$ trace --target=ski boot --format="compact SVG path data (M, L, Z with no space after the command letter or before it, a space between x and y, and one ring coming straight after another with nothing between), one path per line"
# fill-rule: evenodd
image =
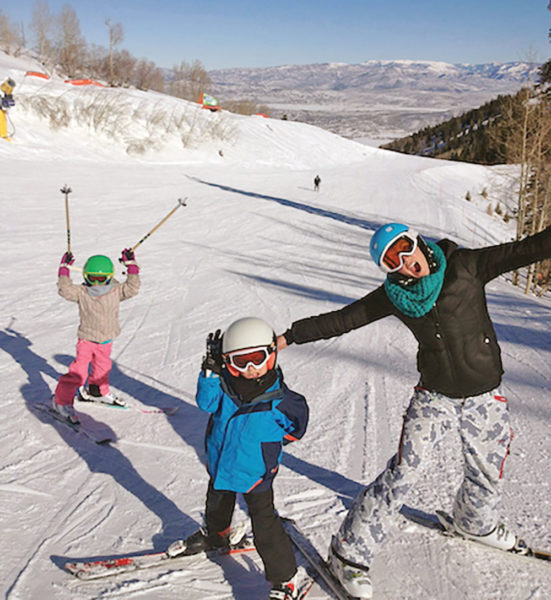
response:
M503 523L499 523L492 531L485 535L474 535L462 529L454 522L454 526L457 533L464 538L502 550L519 554L525 554L529 553L529 549L527 545L524 541L507 529Z
M75 424L79 424L79 420L72 404L64 405L56 403L55 394L52 398L52 409L70 423Z
M125 406L126 402L122 399L111 392L102 397L99 386L92 384L87 389L83 386L79 387L78 392L78 398L80 401L99 402L106 404L111 404L119 406Z
M242 523L237 526L230 529L226 532L209 535L206 528L202 527L197 531L184 540L178 540L172 543L167 550L167 554L171 557L192 555L211 550L216 550L240 545L246 537L246 523Z
M300 566L293 577L288 581L280 583L273 583L269 595L269 600L295 600L299 598L301 580L306 576L305 572Z
M350 561L339 555L335 549L335 538L333 536L329 552L328 563L329 569L333 575L340 583L345 590L350 596L364 600L370 600L373 596L371 580L369 576L369 568L365 566Z

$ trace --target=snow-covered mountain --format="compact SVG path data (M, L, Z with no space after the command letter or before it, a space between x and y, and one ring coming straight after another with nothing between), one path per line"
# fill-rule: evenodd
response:
M536 75L538 66L530 63L491 63L475 65L467 64L451 64L446 62L401 60L391 61L370 60L359 64L331 63L304 65L287 65L275 67L255 68L235 68L210 71L209 75L217 88L236 94L251 92L280 94L283 90L300 92L339 91L361 90L366 92L401 87L411 90L426 91L476 91L485 86L490 86L492 91L508 89L519 84L533 80Z
M368 244L374 229L385 221L405 221L432 239L449 237L464 246L477 247L512 240L516 223L486 213L489 204L507 206L514 200L515 167L489 167L408 156L365 146L304 123L205 111L195 104L151 92L71 86L59 78L44 80L25 73L39 67L0 53L0 73L15 80L15 106L8 112L13 141L0 140L0 253L2 257L0 296L0 373L2 377L2 418L0 422L0 589L7 600L263 600L269 593L258 554L208 560L198 558L90 582L77 580L63 569L64 562L161 551L175 540L190 534L202 523L207 485L203 437L209 416L197 408L194 396L207 334L247 315L263 317L280 333L294 320L336 309L380 286L384 277L369 258ZM282 466L275 482L275 503L281 514L296 519L323 555L357 493L378 474L398 448L403 412L417 380L415 339L397 319L387 318L337 338L290 347L278 356L288 386L307 397L311 419L304 439L285 447ZM551 299L527 297L503 276L486 285L489 309L497 329L506 371L502 391L508 398L515 438L504 470L502 516L506 523L535 547L551 548L549 401L551 390ZM123 248L134 245L185 197L189 200L136 249L142 283L139 295L120 304L121 335L113 342L111 388L139 408L179 407L173 416L76 403L77 412L108 427L117 441L101 447L34 410L34 403L48 398L75 355L78 307L60 298L56 288L58 263L68 245L63 185L73 189L69 199L73 281L81 281L78 269L91 254L105 253L115 261L117 280L125 277L117 260ZM547 564L506 555L422 530L399 517L396 531L372 564L376 600L549 600L551 570ZM407 502L420 510L449 509L463 473L459 436L454 432L430 454L428 466ZM331 600L326 588L316 583L307 600ZM234 521L247 520L246 506L239 500ZM322 179L319 193L312 189L315 174Z
M524 62L478 64L453 64L442 62L400 60L390 61L371 60L358 64L330 63L306 65L288 65L276 67L214 70L209 72L216 93L223 99L249 98L269 106L277 118L285 114L290 118L314 124L351 138L372 137L383 139L404 135L424 126L436 123L477 106L501 94L507 94L518 90L522 85L536 81L538 65Z

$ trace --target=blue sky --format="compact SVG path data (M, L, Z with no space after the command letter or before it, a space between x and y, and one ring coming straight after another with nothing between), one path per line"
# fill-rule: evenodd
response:
M126 38L121 45L138 58L148 58L161 67L171 67L181 61L199 59L207 69L335 62L358 63L372 59L388 60L395 59L434 60L456 63L506 62L531 59L542 62L551 56L551 47L546 36L551 24L551 13L547 8L548 0L383 0L278 0L273 2L241 0L46 0L51 12L57 13L64 4L72 6L77 13L82 32L88 43L107 46L106 18L122 24ZM23 23L28 31L35 0L17 0L3 4L0 10L14 22Z

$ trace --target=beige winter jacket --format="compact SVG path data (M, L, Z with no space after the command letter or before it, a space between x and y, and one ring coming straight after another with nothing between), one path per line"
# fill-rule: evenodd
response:
M68 276L59 276L58 281L58 293L67 300L78 303L80 322L77 334L77 338L100 343L113 339L120 334L119 309L120 302L134 296L138 293L140 285L140 277L136 274L128 274L126 281L122 284L116 280L112 279L112 289L102 297L94 298L89 294L85 285L79 284L74 284Z

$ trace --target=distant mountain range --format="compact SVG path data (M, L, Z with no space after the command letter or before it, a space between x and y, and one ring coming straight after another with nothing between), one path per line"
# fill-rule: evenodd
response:
M524 85L534 83L537 79L538 64L522 62L477 64L453 64L442 62L402 60L388 61L371 60L360 64L330 63L306 65L290 65L261 68L237 68L208 71L213 84L213 92L222 100L249 99L268 106L273 116L299 120L319 126L349 138L376 138L385 141L406 135L428 125L432 125L476 107L501 94L513 93Z

